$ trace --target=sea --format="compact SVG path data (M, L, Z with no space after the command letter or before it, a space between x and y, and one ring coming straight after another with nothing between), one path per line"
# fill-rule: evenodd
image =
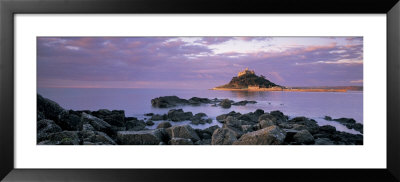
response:
M56 102L65 109L80 110L97 110L101 109L118 110L124 110L126 116L135 117L139 119L149 119L143 114L148 113L163 114L174 108L152 108L151 99L162 96L176 96L186 99L193 97L228 99L236 101L249 100L257 101L257 104L248 104L244 106L233 106L229 109L225 109L220 107L213 107L208 104L197 106L179 106L175 108L181 108L186 112L190 111L194 114L202 112L214 120L212 123L194 125L190 125L194 128L203 129L215 125L222 125L215 120L218 115L225 114L233 111L243 113L253 112L257 109L261 109L267 112L278 110L289 116L289 118L304 116L316 120L319 125L330 125L335 126L337 130L355 134L359 134L359 132L348 128L334 121L328 121L324 119L325 115L334 118L353 118L359 123L363 123L363 91L334 92L293 92L271 91L230 91L199 89L156 89L134 88L38 88L38 93L44 97L52 100ZM190 120L181 122L170 122L174 125L190 124ZM160 121L156 121L154 126L146 126L150 129L155 128Z

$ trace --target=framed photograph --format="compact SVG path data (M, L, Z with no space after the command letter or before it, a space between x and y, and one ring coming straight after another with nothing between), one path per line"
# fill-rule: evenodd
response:
M30 180L35 181L150 181L170 179L176 181L225 180L224 176L240 181L268 178L279 181L328 181L349 180L400 181L398 105L399 101L399 1L376 2L340 1L325 2L253 1L244 3L223 1L199 1L185 2L177 0L167 2L157 1L140 2L136 1L34 1L1 1L1 107L0 112L1 168L0 177L6 181Z

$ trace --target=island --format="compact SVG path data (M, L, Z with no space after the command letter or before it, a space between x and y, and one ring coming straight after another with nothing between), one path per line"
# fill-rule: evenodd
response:
M212 90L218 90L241 91L277 91L300 92L346 92L349 90L358 91L362 91L362 87L352 86L325 87L288 87L279 85L272 82L268 80L265 76L261 75L260 76L256 75L254 70L249 70L248 68L238 73L236 77L233 77L229 83L224 85L218 86L211 89Z

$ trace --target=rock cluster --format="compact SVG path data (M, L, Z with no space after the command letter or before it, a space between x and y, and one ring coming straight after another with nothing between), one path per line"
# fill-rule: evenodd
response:
M182 121L190 121L194 125L199 124L212 123L212 119L207 117L206 113L200 113L194 114L190 112L185 112L181 109L171 109L164 115L150 113L144 114L150 117L146 122L133 117L126 117L124 111L118 110L79 111L65 110L56 103L38 95L37 132L37 143L43 145L313 145L363 145L363 135L357 135L336 131L335 127L327 125L325 126L319 126L314 120L304 117L296 117L291 119L279 111L274 111L267 113L260 109L249 113L243 114L233 111L216 117L217 121L222 123L222 127L216 125L203 129L195 129L188 125L174 125ZM348 119L346 120L342 118L336 121L355 125L355 122ZM148 129L146 126L156 125L154 121L163 120L156 127L156 129ZM191 102L205 102L205 99L197 98Z
M233 105L243 106L247 104L254 104L258 102L254 101L247 101L247 100L236 102L233 101L228 99L219 99L215 98L211 100L212 99L205 98L193 97L188 100L180 98L176 96L162 96L164 97L160 97L152 99L151 102L152 106L158 108L167 108L185 105L197 106L203 104L211 104L215 106L219 105L224 108L230 108L232 104Z

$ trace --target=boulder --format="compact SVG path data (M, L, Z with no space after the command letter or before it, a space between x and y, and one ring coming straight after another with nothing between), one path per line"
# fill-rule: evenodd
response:
M322 126L319 128L320 132L324 133L328 133L332 134L336 132L336 128L333 126L329 125L325 125L323 126Z
M169 138L183 138L190 139L194 142L195 142L201 139L200 138L193 128L191 126L187 125L183 125L179 126L173 126L166 129L167 135L168 133Z
M264 120L268 121L266 120L270 120L275 124L277 124L276 120L277 121L275 117L272 115L268 113L265 113L263 114L260 116L259 115L258 122L259 122L263 120Z
M44 119L49 119L54 121L57 122L59 118L59 114L64 110L60 105L53 101L49 99L45 98L38 94L37 95L37 110L38 116L37 120Z
M168 111L168 115L167 113L168 118L172 121L179 121L190 120L193 116L192 112L185 112L181 109L170 109L172 110Z
M99 131L104 132L110 135L115 133L112 131L111 125L101 119L91 115L90 114L82 113L81 120L83 124L89 124L97 131Z
M267 119L259 121L260 127L261 129L269 127L275 125L273 121L270 119Z
M230 108L231 106L231 100L227 99L225 99L223 100L218 104L223 108Z
M151 100L152 107L163 108L176 107L174 106L189 104L189 101L184 99L182 99L176 96L166 96L162 97L159 97Z
M152 130L132 131L119 131L117 134L117 140L119 144L126 145L159 145L161 141L162 142L165 141L165 133L164 135L165 130L163 129L155 129L157 130Z
M283 143L285 139L286 135L286 132L278 127L274 125L260 130L244 134L244 135L239 138L240 139L232 144L236 145L279 145Z
M292 124L304 125L305 129L309 131L311 134L315 134L319 132L319 126L315 120L306 118L307 117L297 117L287 121L291 124ZM299 129L301 128L296 128ZM293 125L295 126L297 125Z
M154 122L150 120L148 121L146 121L146 125L151 126L155 125L154 124Z
M181 138L172 138L168 143L168 144L173 145L193 145L193 143L191 139Z
M212 126L202 130L200 129L195 129L196 132L201 139L211 139L211 137L213 133L216 129L221 128L217 125L213 125L215 126Z
M106 109L100 109L102 110L94 111L93 110L92 115L102 119L111 125L119 127L124 127L125 125L125 112L122 110L114 110L110 111Z
M194 145L211 145L211 139L202 139L204 140L200 140L194 143Z
M81 120L81 117L75 114L70 113L70 111L63 110L59 115L59 121L58 119L56 123L64 130L75 131L77 131L82 130L83 124Z
M217 128L212 135L211 144L214 145L230 145L234 143L237 139L234 132L233 131L226 128Z
M293 141L294 141L299 144L310 144L314 143L314 138L308 130L302 130L298 132L293 136Z
M143 115L147 116L153 116L155 114L153 113L147 113Z
M241 120L249 122L249 124L256 124L258 122L258 118L260 115L250 112L251 113L244 114L239 116L238 119Z
M86 130L88 131L80 131L78 134L82 141L84 145L86 144L93 145L116 145L116 142L109 137L108 135L102 132L96 131L92 131Z
M234 112L236 111L232 111L227 114L223 114L216 117L216 120L222 123L224 123L226 118L226 117L231 116L235 118L236 118L242 115L239 113Z
M328 116L325 116L324 119L328 121L332 121L332 117Z
M54 121L45 119L41 119L43 120L37 121L37 142L39 142L45 139L49 134L54 133L60 132L62 131L61 127L58 126Z
M95 131L94 127L91 125L87 123L85 124L83 124L82 132L83 131Z
M156 127L159 128L168 128L172 126L169 122L162 122Z
M252 125L242 125L241 128L242 132L245 133L251 132L254 131L254 126Z
M142 120L130 120L132 121L127 121L126 124L126 130L131 131L138 131L142 130L146 127L146 123Z
M211 118L207 118L207 115L204 113L198 113L194 115L190 120L191 120L191 124L198 125L196 124L200 124L211 123L212 121L212 119Z
M277 110L275 111L271 111L270 114L271 115L275 117L277 123L282 123L287 122L288 118L288 117L284 115L281 111Z
M334 145L333 141L329 140L331 139L325 138L317 138L319 139L315 139L315 145Z
M63 132L51 133L45 137L42 141L37 144L39 145L78 145L80 144L80 140L78 135L78 131L61 131Z

